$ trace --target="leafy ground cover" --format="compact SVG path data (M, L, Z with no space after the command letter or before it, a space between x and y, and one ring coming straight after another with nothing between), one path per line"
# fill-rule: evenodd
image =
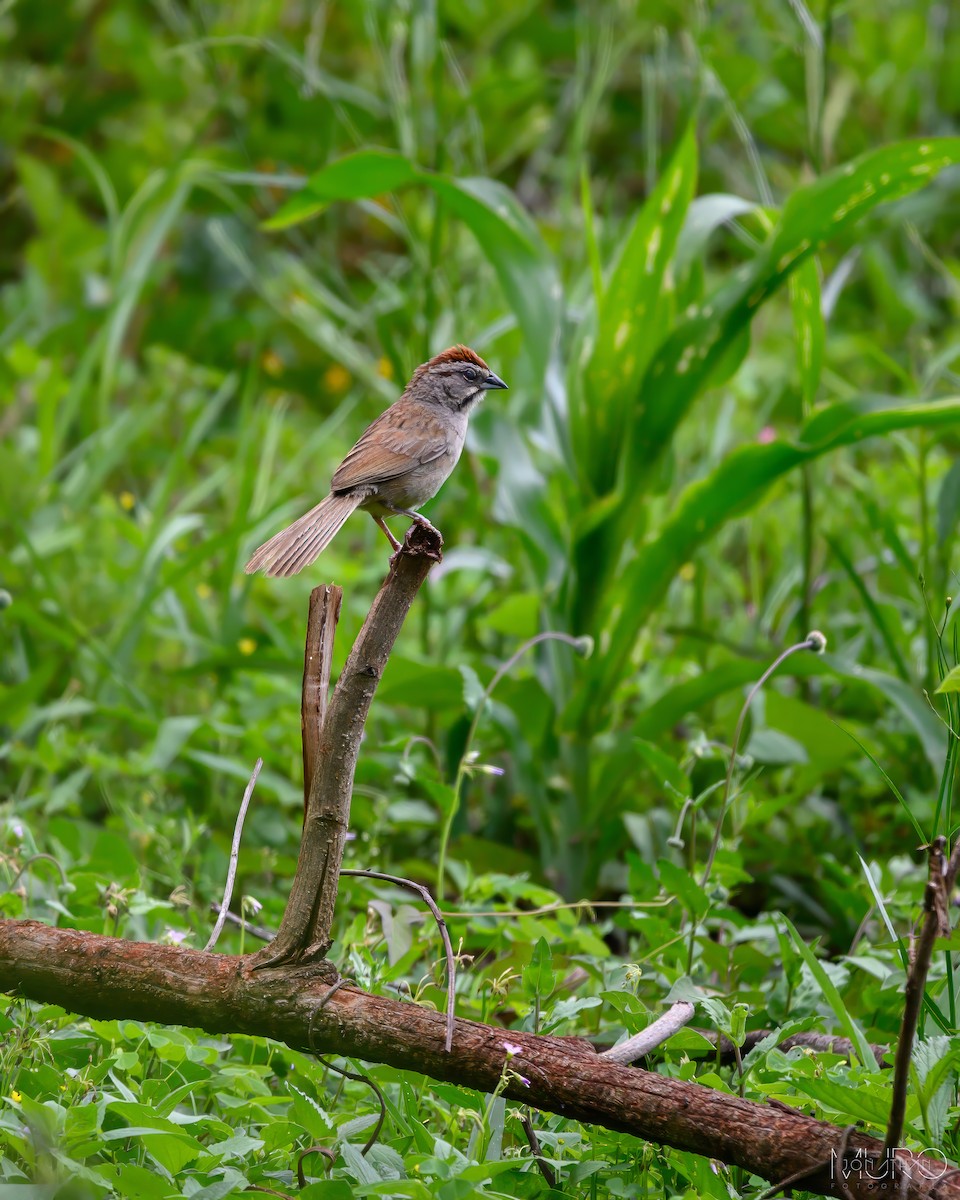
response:
M249 550L323 493L331 468L420 360L453 341L469 341L512 386L474 419L466 458L429 509L449 547L410 619L377 696L357 776L348 864L421 879L441 895L462 958L459 1015L608 1042L644 1027L668 996L695 998L702 1029L824 1029L888 1044L898 1035L907 951L924 883L921 844L954 830L957 699L935 689L958 661L954 595L960 490L957 356L960 27L939 4L703 7L678 3L298 6L271 0L226 5L114 3L1 6L0 396L2 912L128 937L204 945L223 883L236 807L256 757L266 760L244 836L239 889L249 925L276 927L296 859L301 801L298 705L308 578L277 582L242 575ZM366 1157L360 1153L380 1111L372 1090L278 1044L121 1022L97 1023L7 997L0 1012L0 1177L62 1196L223 1196L251 1185L312 1195L546 1195L515 1105L385 1068L363 1068L386 1095L385 1129ZM891 1074L867 1059L758 1046L735 1072L691 1030L666 1045L660 1072L883 1131ZM563 1195L758 1195L765 1183L694 1157L555 1118L534 1118ZM434 930L405 893L344 879L335 960L364 987L443 1007L442 958ZM957 1159L957 1003L950 942L934 957L908 1105L908 1143ZM358 517L322 561L346 594L336 652L339 667L386 567L379 533ZM728 805L723 783L744 694L778 654L817 627L828 652L793 654L749 707ZM249 950L256 936L245 926L223 934L224 951Z

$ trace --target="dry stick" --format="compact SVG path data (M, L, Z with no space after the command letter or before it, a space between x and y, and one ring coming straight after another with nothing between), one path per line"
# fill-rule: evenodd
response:
M260 925L252 924L243 917L229 910L225 914L226 922L244 929L245 933L258 940L265 942L271 942L275 935L275 930ZM210 911L217 914L222 912L221 906L213 900L210 904Z
M436 532L414 523L408 531L402 549L393 557L389 573L369 612L340 675L327 708L312 771L298 864L281 925L274 942L258 954L255 965L259 969L300 961L321 962L332 944L331 931L349 815L353 781L363 727L377 686L406 616L433 563L440 561L441 539ZM324 973L332 978L336 970L327 963ZM307 729L316 728L315 720L309 720ZM332 632L327 643L332 647Z
M632 1063L650 1052L669 1038L692 1019L695 1009L693 1003L681 1001L675 1003L667 1012L638 1034L604 1052L599 1056L605 1060L625 1064Z
M244 793L240 809L235 824L229 864L223 899L220 908L218 917L205 949L208 953L214 948L227 918L238 865L239 850L244 820L263 762L262 758L258 758Z
M505 1030L457 1018L452 1052L445 1051L445 1017L424 1006L343 987L333 992L312 963L270 971L252 970L252 959L120 939L28 921L0 921L0 989L98 1019L131 1019L189 1026L210 1032L264 1036L301 1050L365 1060L490 1093L502 1083ZM709 1088L604 1060L589 1047L560 1038L510 1030L506 1037L521 1047L523 1071L531 1086L511 1079L504 1090L507 1100L733 1164L773 1181L803 1170L808 1191L842 1197L841 1181L831 1175L831 1152L837 1149L842 1130L798 1111L787 1112ZM942 1160L898 1150L896 1179L905 1200L960 1200L960 1172L948 1173ZM849 1161L881 1158L883 1142L855 1130L849 1137ZM874 1182L852 1172L848 1190L858 1200L873 1196Z
M46 853L38 853L27 858L17 871L12 881L5 890L5 892L12 892L22 876L35 862L42 861L48 862L55 866L60 875L61 885L66 887L69 882L63 867L54 856Z
M529 1110L521 1112L520 1121L535 1161L548 1187L552 1189L556 1187L557 1179L556 1172L543 1156L540 1144L533 1126Z
M800 1032L777 1042L778 1049L785 1051L797 1046L811 1049L819 1053L836 1054L849 1058L859 1052L850 1039L811 1032ZM697 1028L693 1030L716 1047L721 1065L734 1060L736 1047L726 1036L715 1031ZM771 1033L768 1028L747 1032L740 1052L748 1053ZM877 1066L882 1067L886 1064L887 1047L876 1044L870 1044Z
M447 972L447 1020L445 1049L449 1053L452 1047L453 1030L455 1019L455 997L456 963L447 926L437 905L428 889L424 886L405 878L379 872L365 870L341 869L340 875L369 878L383 881L407 888L418 893L426 905L430 908L440 932L444 947Z
M904 1122L912 1049L923 1001L925 984L936 938L949 934L948 906L960 861L960 840L955 847L948 865L944 860L945 838L939 835L929 847L928 880L924 895L924 921L915 949L914 958L906 980L904 1013L895 1059L892 1101L884 1151L891 1155L899 1144Z
M801 650L808 649L818 654L822 654L826 646L826 638L820 631L816 630L810 632L804 640L789 647L781 653L763 673L751 689L741 709L735 729L725 781L720 813L700 883L701 888L706 887L719 846L728 805L729 797L740 738L746 717L755 696L782 663L793 654Z
M304 773L304 806L305 818L316 769L326 713L335 630L341 606L342 590L331 585L315 588L311 594L307 626L302 693L301 720ZM431 894L425 887L405 878L371 871L341 869L339 874L383 880L417 892L430 909L439 928L444 947L447 972L447 1051L451 1050L455 1009L455 959L446 924Z
M324 585L313 589L310 596L305 646L301 712L302 750L304 774L304 821L306 816L311 786L320 750L320 740L327 709L334 641L342 600L342 589L334 585Z
M360 1073L348 1071L335 1065L321 1055L316 1055L318 1061L322 1063L324 1067L347 1079L365 1084L374 1091L378 1101L380 1111L374 1129L360 1152L365 1157L378 1139L386 1119L387 1111L386 1101L383 1092L379 1086L372 1078Z

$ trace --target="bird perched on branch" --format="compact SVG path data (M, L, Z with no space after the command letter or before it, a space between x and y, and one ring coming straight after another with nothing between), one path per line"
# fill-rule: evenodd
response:
M401 546L384 521L390 515L404 515L437 533L433 525L415 510L436 494L459 460L465 440L469 413L487 390L508 387L472 349L459 345L449 348L417 368L400 398L370 425L334 473L329 495L310 511L258 548L244 569L248 574L263 569L268 576L293 576L318 557L357 508L369 512L397 552Z

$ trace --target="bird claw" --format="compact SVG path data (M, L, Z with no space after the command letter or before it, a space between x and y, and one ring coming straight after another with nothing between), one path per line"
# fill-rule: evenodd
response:
M392 570L401 556L405 554L429 558L436 562L442 561L443 537L439 530L426 519L417 515L406 532L403 543L395 550L390 559L390 566Z

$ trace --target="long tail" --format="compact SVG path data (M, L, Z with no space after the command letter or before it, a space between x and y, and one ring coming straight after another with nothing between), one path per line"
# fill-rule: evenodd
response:
M348 494L342 495L330 494L319 504L258 548L244 569L247 574L263 569L268 576L289 576L297 573L314 561L327 546L351 514L365 499L364 495Z

